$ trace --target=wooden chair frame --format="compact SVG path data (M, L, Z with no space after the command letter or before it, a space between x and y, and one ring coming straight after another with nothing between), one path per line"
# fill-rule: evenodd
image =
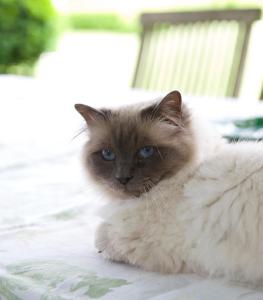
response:
M183 24L191 24L214 21L235 21L243 26L242 38L240 35L242 33L238 30L237 42L235 47L235 51L238 51L239 55L236 62L232 62L230 74L231 78L231 87L229 82L224 96L230 96L234 97L238 96L244 68L251 28L252 23L260 18L261 12L259 9L247 9L245 10L218 10L187 12L174 12L152 13L145 13L141 15L141 26L142 24L141 43L138 58L133 80L132 87L137 88L143 88L147 89L147 87L140 83L140 76L143 77L139 73L143 71L144 60L146 56L144 52L146 45L146 34L150 34L154 31L156 24L167 24L170 26L175 26Z

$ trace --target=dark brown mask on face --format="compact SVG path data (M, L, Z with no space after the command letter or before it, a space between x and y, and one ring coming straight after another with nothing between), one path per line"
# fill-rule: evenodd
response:
M190 117L188 111L181 102L181 96L179 92L175 91L170 93L159 102L144 108L130 107L122 108L118 110L110 110L104 109L98 110L82 104L76 104L75 108L83 117L87 123L90 134L90 138L85 148L85 161L87 170L99 184L119 195L138 196L148 191L162 180L175 174L192 158L194 150L192 136L190 126Z

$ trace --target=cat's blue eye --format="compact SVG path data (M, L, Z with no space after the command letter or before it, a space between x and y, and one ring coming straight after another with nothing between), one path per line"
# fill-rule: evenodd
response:
M104 159L108 161L111 161L115 160L116 156L114 152L108 149L103 149L101 152L101 154L103 158Z
M146 146L146 147L141 148L138 153L139 153L139 156L143 158L147 158L153 155L154 153L154 147L150 146Z

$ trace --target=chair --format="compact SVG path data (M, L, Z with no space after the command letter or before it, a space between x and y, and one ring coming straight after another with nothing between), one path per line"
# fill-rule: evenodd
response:
M248 10L226 10L187 12L146 13L141 16L142 32L140 49L132 87L137 88L162 91L178 89L185 93L197 95L232 97L238 96L246 56L249 37L252 23L260 17L261 12L258 8Z
M260 98L259 96L260 100L263 100L263 83L262 81L262 86L260 94Z

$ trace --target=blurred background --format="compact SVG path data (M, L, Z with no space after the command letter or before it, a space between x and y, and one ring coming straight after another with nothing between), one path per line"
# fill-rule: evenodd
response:
M95 90L100 89L123 89L131 87L134 74L140 46L140 34L142 30L140 22L140 15L144 12L171 12L231 9L263 8L263 1L223 0L156 0L152 1L142 0L138 1L130 0L122 1L114 0L0 0L0 74L15 74L31 76L47 80L62 86L71 86L77 89ZM263 21L261 16L260 19L253 22L243 74L238 96L240 97L258 99L262 97L263 59ZM205 75L203 81L207 80Z

